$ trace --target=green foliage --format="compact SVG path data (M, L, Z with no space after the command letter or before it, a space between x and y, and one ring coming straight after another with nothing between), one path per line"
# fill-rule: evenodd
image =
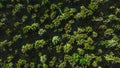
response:
M88 7L88 8L92 10L96 10L98 7L98 3L96 2L91 2Z
M81 12L80 12L75 15L75 19L86 18L88 16L92 15L94 13L92 11L88 9L84 6L80 6Z
M4 47L7 43L7 40L3 40L5 41L0 42L0 47Z
M27 4L27 12L30 13L30 12L33 8L33 6L29 4L28 6Z
M119 6L120 2L119 2L115 0L88 0L90 1L84 0L11 0L7 1L3 0L0 0L0 68L102 68L106 67L111 68L117 68L111 65L116 64L120 64L120 34L119 36L120 28L120 10Z
M101 45L107 48L112 48L117 46L118 45L118 41L113 39L109 40L101 41L100 44Z
M26 33L30 31L30 30L34 31L35 30L39 27L39 24L38 23L34 23L30 26L26 26L23 28L23 32Z
M39 40L35 41L35 46L34 47L35 49L42 48L43 48L43 47L45 44L46 43L45 40L41 39L43 40Z
M33 45L31 44L25 44L27 45L23 45L21 50L23 53L27 52L27 51L32 49L33 47Z
M52 38L52 42L54 45L58 44L59 41L60 43L60 37L59 36L55 36Z
M96 47L92 46L88 43L84 43L84 49L89 50L94 50L95 48Z
M54 66L56 61L56 57L53 57L49 63L49 66L52 67Z
M47 59L46 56L47 55L44 55L40 56L40 61L43 63L45 63Z
M31 26L31 30L36 30L39 26L39 24L37 23L33 23Z
M76 62L80 61L79 60L79 54L75 53L72 55L73 60Z
M98 66L96 61L95 61L92 63L93 67L97 67Z
M53 9L57 8L57 10L61 13L59 14L63 15L63 13L59 6L55 4L52 4L50 8Z
M80 64L82 65L86 65L87 63L87 59L86 58L82 58L81 60L80 58Z
M0 27L4 26L6 24L1 22L0 23Z
M30 26L26 26L23 28L23 32L26 33L32 28Z
M90 65L92 59L96 57L95 56L91 54L92 55L85 54L84 57L81 57L79 63L83 66Z
M71 44L65 44L63 47L64 53L68 53L71 49L72 51L72 47L73 48Z
M98 36L98 33L97 32L93 32L92 35L93 39L94 38Z
M39 29L38 33L41 37L46 31L45 29Z
M77 45L83 45L81 44L85 43L85 38L87 38L87 35L85 34L78 34L74 37L76 38Z
M15 56L10 55L12 56L8 56L7 59L8 62L11 62L14 57Z
M44 5L50 1L48 0L42 0L42 4L40 5Z
M110 54L107 54L103 57L105 58L107 62L118 63L120 63L120 58L119 57L115 57L113 53L111 51Z
M107 48L115 47L118 43L117 41L113 40L108 40L106 45L106 49Z
M3 6L2 3L0 3L0 10Z
M30 65L31 68L35 68L35 63L33 62L31 62Z
M17 67L18 68L22 68L20 67L26 63L26 61L27 60L19 59L16 65Z
M61 45L57 45L56 48L56 52L59 53L61 52L62 48L62 46Z
M63 62L59 64L58 68L65 68L66 66L66 62Z
M5 29L7 30L5 31L7 35L10 35L12 32L12 30L8 28L9 29Z
M13 37L13 41L17 41L17 40L22 38L21 35L16 35Z
M77 50L80 55L83 55L85 51L83 49L79 48Z
M24 15L23 17L22 15L22 22L25 22L28 17Z
M18 12L23 8L23 5L18 3L18 5L17 3L12 11L13 16L14 15Z
M43 68L48 68L48 65L47 64L43 64L42 67Z
M4 64L6 65L2 67L7 68L13 68L13 63L12 62L10 63Z
M113 35L114 31L113 29L109 28L104 32L105 37L107 35Z
M88 32L88 33L93 31L93 29L89 26L85 28L86 32Z

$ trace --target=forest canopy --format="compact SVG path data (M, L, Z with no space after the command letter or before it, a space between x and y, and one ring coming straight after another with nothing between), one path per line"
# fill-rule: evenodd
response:
M119 68L120 64L120 10L120 0L0 0L0 67L3 68Z

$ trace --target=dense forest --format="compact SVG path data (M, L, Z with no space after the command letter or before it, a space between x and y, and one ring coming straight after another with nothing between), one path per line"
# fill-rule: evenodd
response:
M0 0L0 68L119 68L120 66L120 0Z

